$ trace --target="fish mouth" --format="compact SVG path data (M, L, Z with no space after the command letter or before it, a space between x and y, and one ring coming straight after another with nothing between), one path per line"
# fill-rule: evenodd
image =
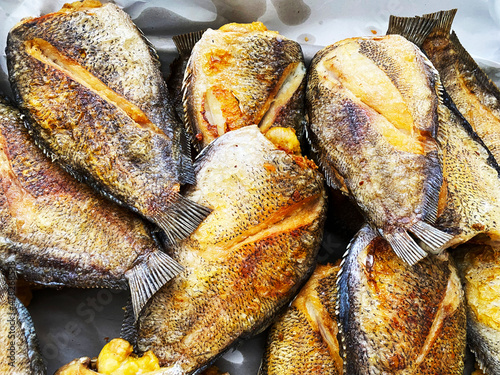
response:
M46 40L39 38L34 38L24 42L25 51L28 55L42 63L62 73L77 83L81 85L108 103L119 109L137 124L147 130L166 139L166 134L150 120L144 112L137 106L110 88L103 82L78 62L60 51L56 47Z
M304 79L306 72L305 65L301 62L295 62L289 64L284 70L274 88L269 94L261 109L255 116L253 120L244 125L257 124L261 131L264 134L272 127L280 113L300 87ZM208 123L208 127L214 136L219 136L229 131L239 127L238 124L245 116L244 111L240 106L238 98L229 90L214 86L210 88L205 92L204 99L204 109L203 114L204 120Z
M397 150L422 155L426 153L425 133L418 129L411 112L404 98L403 94L382 69L370 59L357 50L355 45L344 44L338 47L348 51L340 52L340 56L348 53L349 59L343 59L337 56L337 51L333 50L319 63L316 69L319 75L323 78L323 82L332 89L342 88L353 102L357 103L359 109L364 111L376 131L380 134ZM383 96L378 93L384 92Z

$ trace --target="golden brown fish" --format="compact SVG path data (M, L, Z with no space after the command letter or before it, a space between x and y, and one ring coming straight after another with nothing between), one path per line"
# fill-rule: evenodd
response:
M185 112L185 124L192 137L192 142L199 151L217 137L229 131L253 124L258 125L263 133L276 126L294 128L300 140L303 131L304 111L303 101L306 78L306 70L301 49L299 44L282 36L278 32L270 31L260 22L249 24L228 24L217 30L208 29L194 46L185 73L183 87L183 97Z
M423 18L418 17L410 18L392 16L389 25L388 33L396 33L404 36L413 41L422 48L440 74L442 83L458 109L492 153L497 161L500 160L500 92L498 88L486 75L461 44L456 36L455 32L451 32L452 22L458 9L453 9L424 15ZM414 26L429 21L434 22L434 27L424 33L421 28Z
M153 238L143 220L131 212L109 201L83 183L77 181L58 166L50 161L33 142L23 124L22 116L18 110L0 102L0 264L1 268L14 267L21 277L31 282L46 285L84 287L126 288L129 282L136 314L152 294L172 277L183 269L176 262L167 256Z
M46 369L40 352L37 338L31 318L27 310L15 296L15 285L8 284L3 274L0 272L0 344L2 349L0 351L0 373L4 375L46 375Z
M287 303L313 268L321 241L326 209L326 195L323 178L312 162L301 156L292 155L280 150L262 135L257 126L248 126L224 134L205 148L195 162L197 184L187 191L187 197L197 202L211 207L213 211L192 235L173 248L173 256L186 270L160 290L145 308L138 321L138 334L137 345L140 352L151 350L158 356L161 365L166 367L165 374L189 374L206 366L238 340L251 335L266 327L279 309Z
M456 257L465 292L467 303L467 339L470 347L475 354L480 367L487 374L500 374L500 248L487 245L480 245L466 244L457 248Z
M430 255L413 266L409 266L395 255L388 242L378 235L374 229L367 225L359 231L350 244L338 278L338 305L341 330L344 365L344 373L349 375L368 374L434 374L463 375L466 340L466 329L465 302L460 280L455 267L445 251L440 256Z
M308 282L301 290L293 302L271 327L266 348L259 371L259 375L319 374L324 375L343 375L343 365L339 350L339 343L337 339L338 325L336 314L336 279L340 269L339 264L335 265L318 265Z
M438 129L440 112L443 106L439 94L440 87L439 77L432 65L416 46L399 36L349 38L318 51L311 64L307 92L307 107L309 118L308 134L313 151L330 185L339 188L354 199L369 222L377 228L380 234L390 242L394 250L409 264L413 264L426 256L426 251L433 253L441 251L452 236L433 227L436 216L442 177L438 156L438 145L434 137ZM419 245L408 232L416 236L424 245Z
M96 1L87 0L64 6L60 11L37 18L23 20L10 31L7 44L7 55L10 81L18 104L31 121L28 124L38 144L67 170L94 187L110 198L136 211L162 228L172 243L190 234L210 211L185 199L179 193L181 183L194 183L194 178L188 143L181 123L175 115L168 97L168 90L160 72L158 59L153 49L133 23L127 14L111 3L103 5Z
M500 232L497 224L500 220L500 169L494 156L457 107L448 93L448 89L457 90L455 83L442 93L444 107L441 111L441 119L437 138L440 145L440 154L444 181L441 189L436 227L454 235L449 245L461 244L478 235L482 240L494 243L500 241ZM388 32L401 34L420 45L427 46L430 42L447 45L452 49L450 38L444 38L442 28L447 26L448 34L454 11L436 13L441 19L415 17L411 18L391 16ZM457 73L456 69L463 57L459 58L453 51L449 51L450 70L442 68L445 63L441 61L436 62L442 71L444 82L450 85L450 76ZM494 100L488 100L482 99L494 105ZM467 79L463 75L459 80ZM490 117L484 116L485 121ZM472 85L477 85L478 81ZM479 107L474 107L479 111Z

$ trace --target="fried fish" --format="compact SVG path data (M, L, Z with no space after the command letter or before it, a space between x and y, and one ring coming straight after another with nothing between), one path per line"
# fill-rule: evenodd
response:
M2 273L0 273L0 344L3 348L0 352L0 373L7 375L46 375L46 369L40 352L37 338L31 318L27 310L15 296L15 286L10 286Z
M1 268L14 267L21 277L33 283L53 286L126 288L129 282L135 311L139 311L149 297L182 269L179 264L165 254L151 235L145 222L135 214L109 201L86 185L77 181L57 165L51 162L34 143L23 124L22 116L16 108L0 102L0 264Z
M338 306L345 374L450 374L463 375L466 340L466 325L465 302L460 280L456 269L446 251L439 255L430 255L413 266L407 265L394 254L388 242L378 235L374 229L366 225L358 233L349 246L338 277Z
M470 124L494 156L496 160L500 161L500 92L498 88L485 74L459 41L457 35L451 31L452 23L458 9L447 10L412 18L391 16L389 24L388 33L396 33L402 35L415 42L420 46L438 71L443 85L460 112ZM434 22L434 27L426 32L414 25L429 21Z
M436 218L442 179L442 174L438 156L438 145L435 138L439 123L439 114L442 108L439 77L432 65L416 46L399 36L384 36L346 39L323 49L317 53L311 64L306 97L306 104L309 117L308 135L312 150L330 186L338 188L353 198L367 219L392 246L399 256L409 264L413 264L426 256L426 252L435 253L445 248L452 236L432 226ZM418 244L408 232L417 237L423 244Z
M258 125L263 134L273 127L291 127L300 139L303 132L304 118L304 93L306 81L306 71L302 51L299 44L282 36L278 32L270 31L259 21L249 24L227 24L217 30L207 29L192 48L185 72L183 86L183 97L186 127L191 135L194 146L199 151L217 137L229 131L253 124ZM190 47L189 43L184 43L180 51L181 55Z
M470 347L475 354L480 368L487 374L500 374L500 248L486 245L465 244L457 248L456 257L458 266L464 287L467 304L467 339Z
M28 125L38 145L69 172L92 186L111 199L134 210L163 229L172 243L189 235L210 211L186 199L179 193L181 184L195 182L188 141L181 122L177 118L169 100L167 87L161 75L158 58L153 48L132 22L129 16L111 2L104 5L94 0L66 4L60 11L36 18L26 19L17 24L9 33L6 50L10 82L17 102L29 119Z
M343 366L338 339L338 324L336 314L336 283L337 275L340 269L339 265L330 265L318 265L311 277L288 308L271 327L266 348L259 371L259 375L319 374L324 375L343 375Z
M190 374L207 366L234 343L265 328L280 308L290 300L315 265L315 258L321 242L326 211L326 195L323 178L313 163L302 156L287 154L264 137L257 126L248 126L227 133L218 138L203 150L195 162L197 183L187 191L186 196L199 203L211 207L213 211L192 235L173 248L173 257L186 269L151 299L138 320L137 346L140 352L151 350L157 355L166 374Z
M479 72L462 72L460 77L451 78L464 69L464 51L459 57L452 44L452 37L444 37L443 28L449 30L454 11L435 13L427 18L415 17L411 18L391 16L388 33L398 33L422 46L426 53L435 55L437 66L441 71L446 87L442 94L444 107L441 111L441 119L437 137L440 147L440 155L444 181L441 189L435 226L453 235L453 239L448 245L456 245L474 238L491 243L499 243L500 235L497 223L500 222L500 169L496 159L487 145L486 140L495 149L491 141L494 137L483 132L484 139L478 135L480 129L468 122L466 117L477 123L479 118L483 118L483 126L494 134L496 129L490 122L492 116L477 115L486 109L478 105L479 101L490 104L492 108L490 115L494 112L495 102L492 92L492 83L487 84L487 79ZM449 59L441 60L442 56L431 49L427 50L427 46L449 46ZM475 99L469 90L473 90L472 86L483 93ZM490 91L478 88L480 82L489 87ZM459 109L454 101L453 97L457 98L463 113ZM477 73L476 80L468 76ZM473 116L469 115L471 111L479 111ZM443 67L449 63L449 68Z

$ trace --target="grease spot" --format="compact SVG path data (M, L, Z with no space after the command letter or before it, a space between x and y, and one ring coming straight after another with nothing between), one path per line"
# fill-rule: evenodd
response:
M271 0L271 1L277 12L280 21L287 25L298 25L304 23L310 16L311 12L311 8L301 0Z
M298 43L305 43L314 44L316 40L316 39L313 35L308 33L304 33L304 34L299 35L297 39Z
M225 18L231 22L244 23L249 23L255 21L264 14L267 8L266 4L266 0L255 0L251 1L245 0L212 0L212 2L215 6L217 11L217 15Z

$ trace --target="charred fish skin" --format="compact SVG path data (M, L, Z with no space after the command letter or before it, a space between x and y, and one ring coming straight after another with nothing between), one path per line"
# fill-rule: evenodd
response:
M497 160L500 160L500 92L498 88L485 74L459 41L457 36L451 29L453 20L458 9L451 9L412 18L398 17L391 17L388 33L398 33L410 39L419 38L418 44L427 55L440 74L443 85L457 107ZM426 32L422 32L412 26L423 22L434 22L434 27Z
M173 257L186 269L167 286L159 291L145 308L139 319L137 344L139 351L153 350L160 360L160 365L167 367L166 374L190 374L206 366L236 341L264 329L280 308L286 304L313 269L322 234L326 210L326 196L323 178L311 161L302 157L288 154L278 149L264 137L256 126L249 126L224 134L204 149L195 162L197 183L185 194L188 198L211 207L213 211L193 234L173 249Z
M31 318L27 310L15 296L15 287L8 284L4 275L0 273L0 343L3 349L0 353L0 370L2 374L11 375L46 375L46 369L38 346L38 342Z
M159 68L159 62L151 47L126 13L113 4L102 4L89 0L84 2L67 5L60 11L18 23L9 33L7 47L9 78L18 104L30 120L28 124L38 144L68 171L91 185L108 197L127 206L161 227L172 243L192 232L209 211L186 200L179 194L180 184L194 182L189 145L181 123L176 117L168 99L168 91Z
M350 244L338 278L338 305L341 330L345 374L392 374L396 373L419 374L463 374L466 339L465 325L466 321L464 296L456 269L445 252L438 256L430 255L415 265L410 266L401 261L392 251L389 244L367 224L359 232Z
M57 165L51 162L34 143L23 124L23 118L18 110L0 100L0 266L5 269L11 263L22 278L38 284L52 286L126 288L129 282L136 310L143 305L152 293L183 269L165 254L150 233L148 226L142 219L131 212L109 201L82 183L78 182Z
M500 251L498 246L493 247L488 245L474 244L466 244L457 248L455 255L464 287L467 304L467 338L470 348L474 352L481 369L487 374L495 374L500 373L500 317L497 306L500 299L500 266L499 259Z
M339 343L337 339L338 329L336 314L336 283L337 275L340 269L339 265L330 265L318 265L311 277L285 312L271 327L266 348L259 371L259 375L317 374L324 374L339 375L343 374L342 361L339 350Z
M300 140L302 136L304 123L304 95L306 80L306 71L302 51L299 44L267 29L261 22L255 22L251 24L228 24L217 30L208 29L194 46L186 68L183 85L183 97L186 128L191 135L194 146L199 151L217 137L229 131L253 124L258 125L264 134L272 127L292 127Z
M369 38L352 38L341 41L318 52L311 64L306 95L306 104L309 117L308 135L312 150L330 186L338 188L353 198L365 216L392 245L393 249L409 264L413 264L426 256L426 252L440 252L452 237L432 226L436 218L442 178L442 173L438 158L438 144L435 138L439 123L439 113L441 106L439 75L418 48L400 36L386 36ZM425 251L411 238L407 231L411 232L427 245Z

